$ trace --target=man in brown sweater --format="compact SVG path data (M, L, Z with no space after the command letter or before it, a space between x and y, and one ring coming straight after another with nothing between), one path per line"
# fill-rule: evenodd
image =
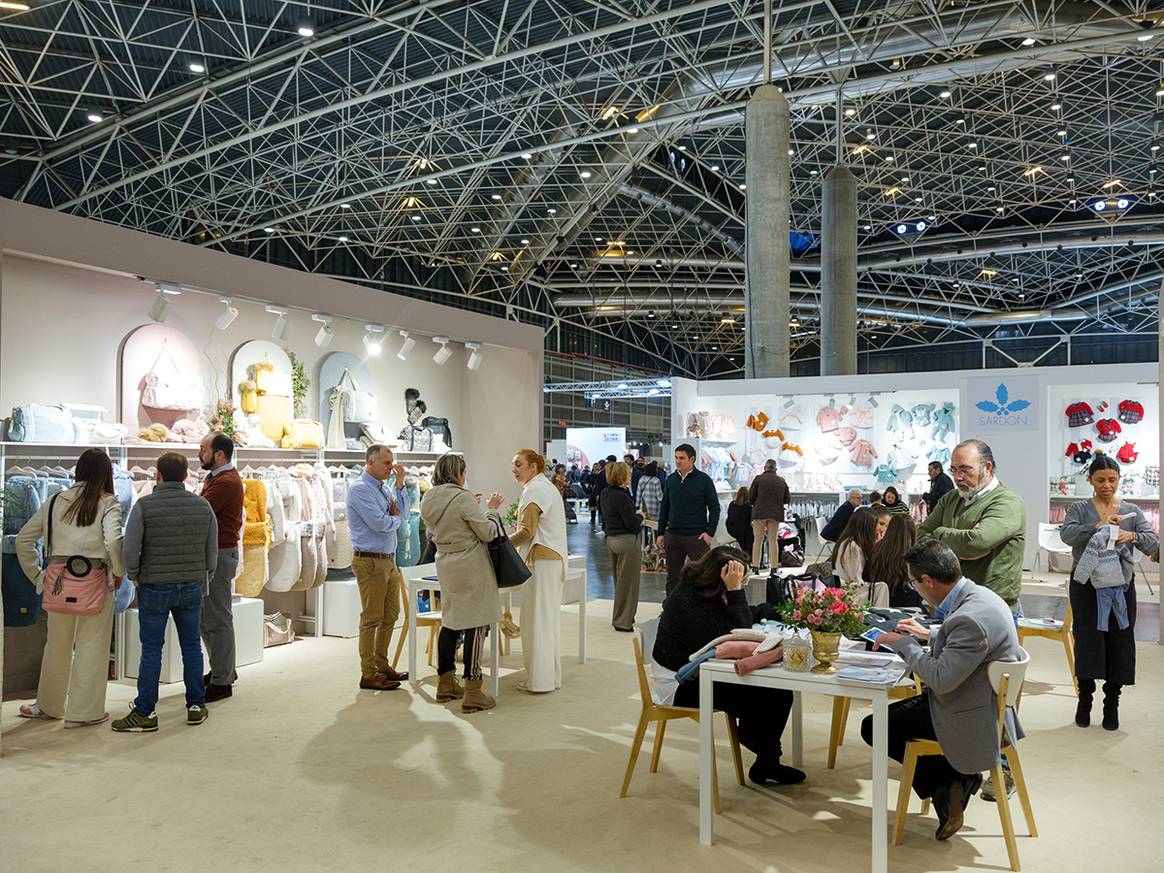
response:
M211 672L204 677L207 703L231 697L233 682L238 678L235 669L235 641L232 610L232 588L239 561L240 534L244 519L243 499L244 490L241 478L232 462L234 443L226 434L218 432L210 434L201 441L199 459L203 470L210 471L201 492L212 508L218 524L218 552L217 563L204 601L201 622L201 632L209 657Z

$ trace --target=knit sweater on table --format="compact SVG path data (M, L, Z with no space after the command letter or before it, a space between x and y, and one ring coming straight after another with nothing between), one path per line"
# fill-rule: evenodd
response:
M928 538L936 539L953 550L961 560L963 576L997 593L1013 610L1019 601L1025 540L1025 509L1021 497L1014 491L1000 483L992 491L977 497L968 507L956 489L946 493L918 528L918 542Z

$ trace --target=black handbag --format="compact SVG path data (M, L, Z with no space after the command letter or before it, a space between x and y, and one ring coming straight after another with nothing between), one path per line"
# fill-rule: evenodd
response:
M487 546L491 563L493 567L498 588L521 586L532 574L529 568L510 541L499 520L493 519L498 529L498 535Z

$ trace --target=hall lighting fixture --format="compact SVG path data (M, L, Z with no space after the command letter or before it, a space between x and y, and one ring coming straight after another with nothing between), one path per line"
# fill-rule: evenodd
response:
M1145 33L1136 37L1137 41L1141 42L1145 42L1149 41L1153 38L1153 34L1149 33Z
M0 4L0 9L16 11L29 11L30 8L28 4L23 2L14 2L14 0L3 0Z
M527 153L522 153L521 157L525 160L531 160L533 156L532 153L526 152Z
M747 189L746 188L746 184L744 183L739 183L738 185L738 189L742 191Z
M1051 82L1055 81L1057 75L1053 72L1047 72L1043 77L1043 81Z
M856 114L856 110L853 108L846 108L844 112L845 117L852 117Z
M1156 91L1155 94L1156 97L1164 97L1164 82L1163 81Z
M1059 111L1061 108L1061 104L1057 102L1051 104L1051 111Z
M412 215L410 219L414 222L419 222L422 220L422 216L418 215Z
M1021 45L1024 47L1030 47L1034 45L1036 41L1033 37L1027 37L1022 40Z
M275 233L275 228L272 226L268 226L263 228L264 232L268 234L272 234Z
M100 113L94 112L89 112L86 116L87 120L92 123L98 123L103 121L103 117Z
M298 34L303 37L308 38L314 36L314 28L307 24L302 24L297 29Z
M893 163L895 161L895 157L893 155L889 155L885 157L885 161L889 163Z
M371 323L365 324L365 334L362 340L364 346L369 355L378 356L381 354L383 345L383 335L386 329L383 324Z
M408 331L400 330L399 334L403 337L404 341L397 353L397 358L403 361L407 359L409 355L416 346L416 340L411 337Z
M471 232L477 234L481 233L481 231L480 227L474 226L472 227L471 228Z
M426 180L426 184L431 185L429 186L434 186L439 182L437 181L439 180L430 178L431 179Z
M677 147L680 152L684 152L687 150L687 146L685 145L681 145Z
M188 69L193 73L199 74L204 73L206 68L203 64L195 62L188 63Z
M548 208L547 210L548 214L552 215L556 214L557 210L554 208Z
M314 343L316 347L323 348L329 345L332 341L334 337L334 330L332 326L332 317L321 313L313 313L310 318L321 325L314 338Z
M1061 129L1057 131L1057 135L1060 137L1065 137L1067 136L1067 132L1065 129Z
M441 346L434 355L432 360L439 366L445 364L452 355L452 351L448 348L449 338L444 336L437 336L432 338L434 342Z
M972 141L967 144L968 149L975 150L978 148L978 144L976 142Z
M530 243L530 239L528 238L522 238L519 242L523 245L529 245Z
M961 126L965 124L965 119L960 117L954 120L955 125L957 125Z
M349 210L352 208L350 204L351 203L344 202L339 204L339 208L347 210Z
M1150 150L1154 152L1159 150L1160 146L1157 144L1153 144L1150 148Z
M1037 165L1028 169L1023 172L1023 176L1030 178L1043 171L1042 165Z
M987 278L991 278L997 275L998 271L994 269L990 268L984 268L980 270L980 276Z
M818 171L814 169L809 171L809 175L812 176L816 176L818 173Z
M502 198L500 194L495 193L491 195L491 200L496 201L500 201Z
M271 335L273 339L282 342L286 341L288 334L288 311L286 307L270 305L266 305L265 311L270 314L276 315L276 320Z
M482 359L481 344L478 342L465 342L465 348L470 354L466 365L469 370L476 371L479 369Z
M720 171L720 167L716 164L712 164L709 169L713 172L717 173Z
M639 132L639 128L635 127L631 127L627 129L627 133L631 134L635 134Z
M998 213L1002 213L1004 211L1004 207L1000 205L995 207L995 211Z
M590 171L582 171L579 176L584 180L591 178L592 174Z
M1122 181L1119 179L1112 179L1105 183L1101 187L1105 190L1109 190L1122 184Z
M938 95L944 99L951 97L951 92L948 90L944 90Z
M875 133L871 129L867 129L865 137L866 141L871 141L875 139Z
M226 297L219 297L220 302L224 304L225 308L224 310L215 321L215 327L219 330L225 330L232 324L239 314L231 299Z
M908 227L904 224L900 224L896 226L896 231L900 234L904 234L908 231Z

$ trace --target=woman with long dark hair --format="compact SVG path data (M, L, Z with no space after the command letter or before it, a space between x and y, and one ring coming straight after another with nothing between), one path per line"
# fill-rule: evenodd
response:
M1158 548L1159 540L1137 505L1119 500L1120 464L1112 457L1099 453L1088 468L1088 479L1095 492L1091 499L1078 501L1069 506L1059 532L1064 543L1072 546L1073 562L1069 594L1073 614L1075 669L1080 691L1075 720L1079 727L1088 727L1097 680L1104 682L1103 728L1114 731L1119 728L1118 709L1122 687L1135 683L1135 622L1137 605L1132 558L1133 548L1149 556ZM1114 549L1119 560L1108 563L1109 524L1118 527ZM1105 567L1111 570L1118 578L1106 579Z
M82 452L74 472L74 486L45 501L16 537L16 552L26 576L42 591L46 571L42 569L36 541L45 537L52 511L52 539L46 545L46 565L63 564L75 555L88 559L95 570L108 573L110 589L100 613L84 616L47 612L47 636L42 661L36 703L20 706L20 717L50 720L65 718L65 728L77 728L101 723L109 719L105 704L114 603L113 583L125 574L122 550L122 512L114 493L113 465L105 451L93 448Z
M900 513L909 515L909 506L902 498L895 486L891 485L885 488L882 505L891 513L896 514Z
M889 605L893 607L922 607L922 600L909 582L904 554L916 541L916 529L909 514L898 513L891 516L884 535L876 541L864 569L864 577L874 583L881 582L889 587Z
M890 512L882 506L874 507L860 507L853 514L834 546L831 559L834 574L838 577L843 585L852 586L857 593L859 600L868 597L871 589L865 574L865 567L876 543L882 536L889 523ZM873 605L889 605L885 602Z
M733 547L717 546L700 558L685 565L678 584L664 602L652 654L655 663L667 671L677 671L688 662L689 656L716 638L741 627L748 627L766 612L766 606L749 607L743 589L747 579L750 556ZM753 782L791 784L803 781L806 775L800 770L780 764L781 738L792 704L792 693L786 690L721 683L715 687L714 706L738 718L740 742L758 757L748 773ZM673 705L691 707L699 706L699 681L688 681L668 688L674 688ZM666 681L658 683L660 692L668 687Z

